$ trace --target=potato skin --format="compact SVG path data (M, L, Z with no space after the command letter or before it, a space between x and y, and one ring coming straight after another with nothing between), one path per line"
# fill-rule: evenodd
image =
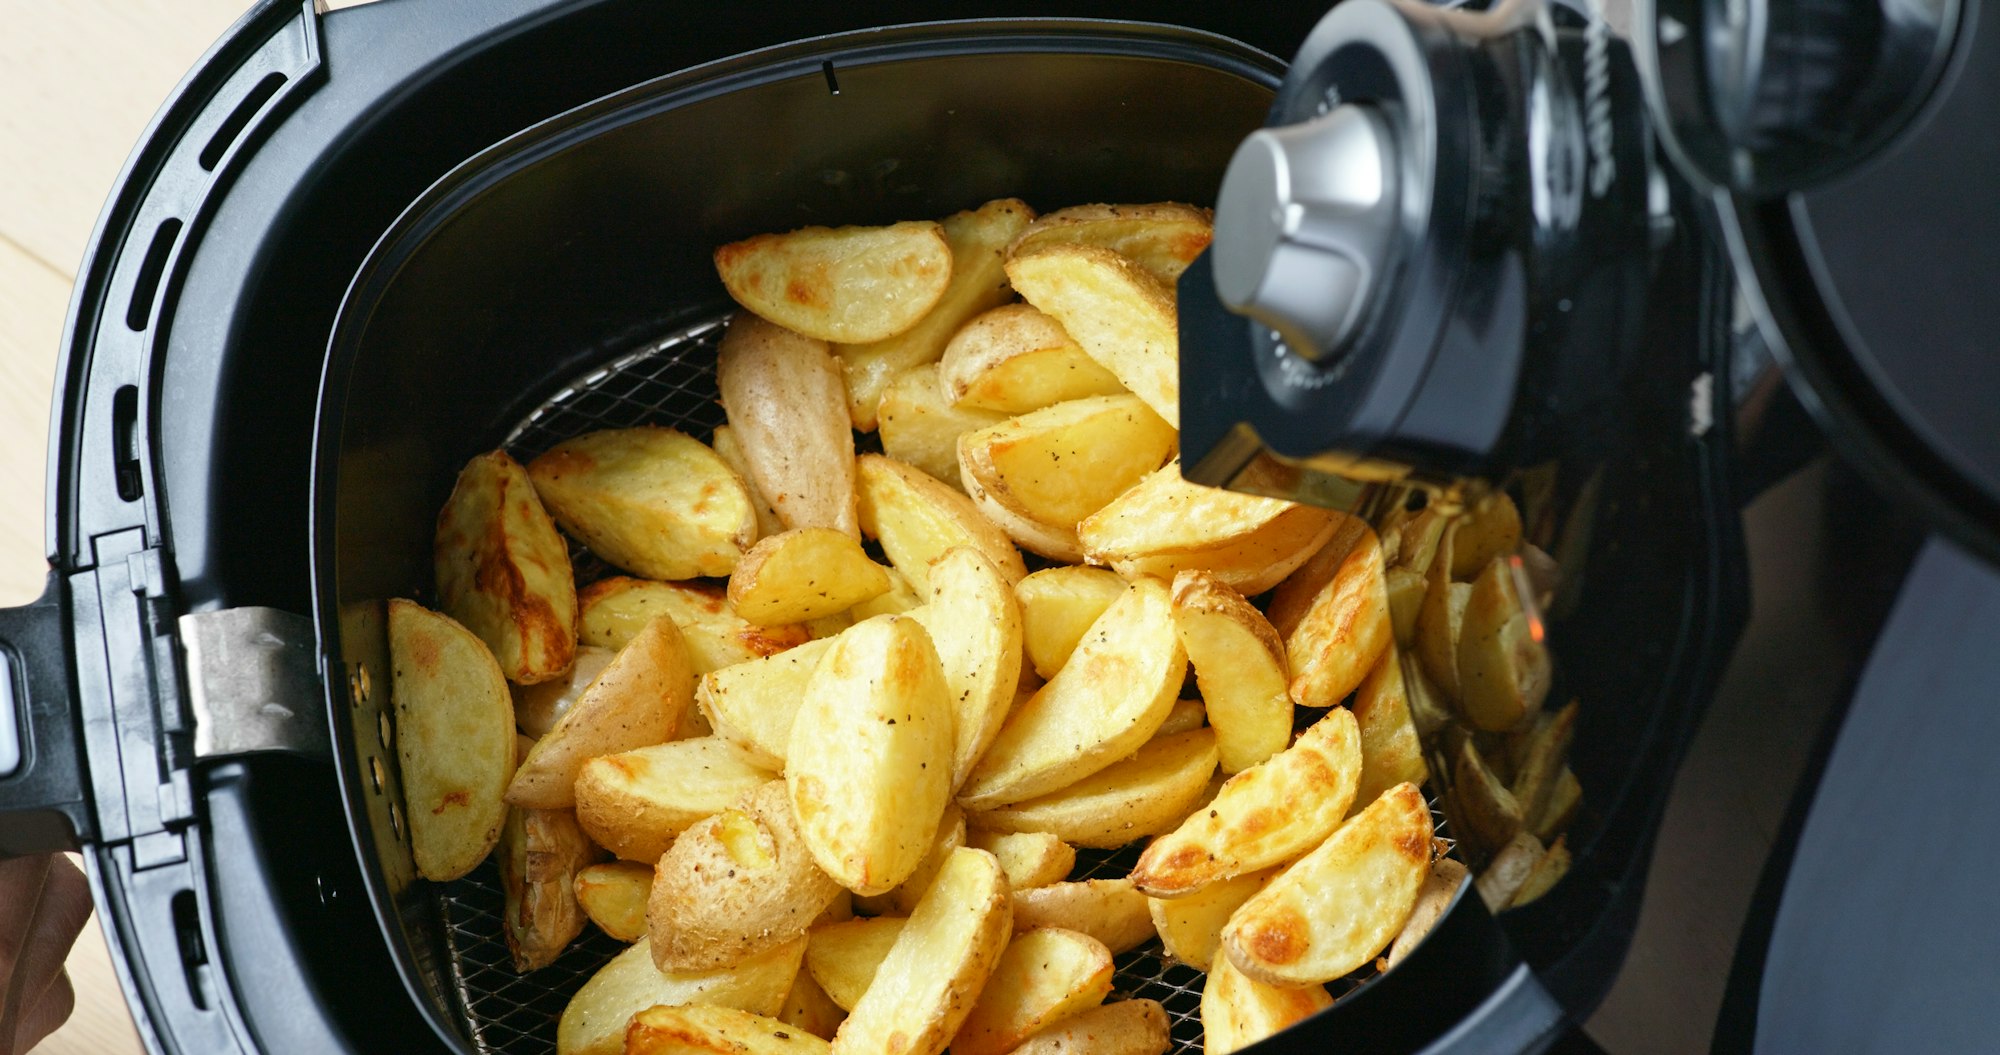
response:
M589 433L564 441L532 461L527 472L553 519L607 562L648 578L665 580L728 574L757 533L756 512L744 483L714 451L686 434L670 428L642 427Z
M716 378L730 427L757 490L787 528L827 527L858 538L854 444L840 370L825 344L747 314L731 321L718 352Z
M497 663L477 637L448 617L399 598L387 603L397 748L416 867L421 876L438 882L459 878L477 866L498 842L506 816L504 793L515 773L516 743L511 698Z
M1156 1000L1132 999L1108 1004L1086 1011L1038 1033L1014 1050L1013 1055L1164 1055L1171 1043L1166 1011Z
M505 896L505 936L516 970L523 973L551 964L581 931L585 918L572 886L577 872L600 856L569 811L513 809L501 837L500 876Z
M507 801L514 805L545 809L572 808L575 804L574 784L580 769L592 758L671 740L692 707L695 678L683 639L670 617L656 617L616 658L521 762L507 789Z
M481 638L512 683L530 684L556 678L571 667L576 650L577 597L567 548L529 478L528 472L503 451L492 451L473 458L460 472L453 490L439 514L434 541L434 565L440 609Z
M773 323L820 340L856 343L887 339L913 327L945 295L954 262L940 225L932 221L908 221L882 227L806 227L782 234L762 234L717 248L713 255L716 268L728 293L748 310Z

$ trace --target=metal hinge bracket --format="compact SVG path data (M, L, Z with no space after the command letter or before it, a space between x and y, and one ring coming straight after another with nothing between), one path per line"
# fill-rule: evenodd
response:
M180 620L189 696L194 718L194 749L197 759L276 751L316 758L331 758L330 732L322 704L312 620L293 613L266 607L244 607L183 615Z

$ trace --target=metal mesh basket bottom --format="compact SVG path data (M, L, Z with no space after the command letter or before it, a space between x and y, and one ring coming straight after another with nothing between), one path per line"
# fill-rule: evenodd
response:
M490 861L465 878L436 887L453 975L477 1051L510 1055L547 1055L554 1048L557 1021L571 996L594 972L626 946L590 927L554 964L524 976L515 972L503 936L504 901L496 866ZM529 459L568 437L599 429L655 425L676 427L703 440L726 419L718 403L713 368L724 317L710 317L682 327L567 384L516 424L503 444L516 458ZM1204 973L1169 960L1156 939L1117 957L1112 999L1151 998L1166 1008L1172 1030L1172 1055L1200 1055L1203 1037L1199 1009ZM1137 861L1137 846L1117 851L1080 851L1072 879L1123 878ZM1338 998L1376 973L1371 966L1328 986ZM579 551L578 578L588 580L605 572L603 565ZM1444 820L1433 810L1440 837Z

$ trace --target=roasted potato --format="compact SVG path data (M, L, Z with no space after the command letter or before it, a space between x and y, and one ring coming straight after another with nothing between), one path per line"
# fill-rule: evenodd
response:
M1207 807L1188 817L1176 830L1150 843L1130 875L1136 886L1149 896L1170 898L1191 894L1208 884L1291 860L1319 845L1340 826L1353 799L1362 766L1357 724L1351 712L1336 708L1309 728L1291 747L1231 777Z
M1270 589L1306 561L1329 538L1339 515L1324 509L1192 484L1182 478L1178 460L1160 468L1078 525L1079 541L1091 562L1110 565L1128 579L1147 574L1169 579L1182 570L1203 570L1248 597Z
M937 362L952 335L971 318L1007 299L1008 289L1001 258L1005 245L1035 217L1032 209L1018 199L1000 199L946 218L939 226L951 252L952 269L950 282L942 297L914 326L895 336L866 344L842 344L834 348L842 361L854 427L866 432L876 428L879 399L891 379L913 367Z
M1403 677L1403 686L1410 716L1421 740L1426 740L1453 722L1453 715L1449 704L1426 673L1421 658L1414 652L1403 652L1398 656Z
M1533 834L1523 831L1515 834L1511 840L1501 847L1475 882L1476 889L1490 911L1497 913L1510 906L1545 854L1545 847Z
M1581 787L1573 772L1566 766L1558 776L1544 808L1534 821L1533 830L1537 837L1546 841L1551 841L1567 828L1573 818L1581 800Z
M1011 254L1005 266L1008 278L1024 300L1056 320L1084 350L1171 425L1178 429L1179 392L1177 307L1173 288L1130 260L1109 249L1090 245L1058 243L1025 247Z
M1518 510L1510 496L1503 492L1486 494L1456 521L1452 559L1452 574L1455 579L1468 579L1477 575L1494 560L1515 553L1522 543L1522 526Z
M748 793L775 779L777 774L759 765L752 755L725 738L712 736L649 746L590 759L580 768L574 787L576 818L593 840L620 858L651 864L658 861L679 834L704 819L730 807Z
M1174 704L1186 671L1185 655L1173 630L1168 590L1164 583L1148 579L1134 584L1094 625L1067 664L1037 693L1014 710L960 792L960 803L973 811L1026 800L1075 783L1128 756L1151 737Z
M994 858L980 850L959 849L949 858L834 1038L834 1050L845 1055L939 1055L957 1032L992 973L1011 935L1012 914L1005 878Z
M1178 960L1203 971L1209 970L1220 946L1222 930L1237 909L1264 886L1280 869L1274 867L1211 883L1188 895L1171 899L1149 898L1148 905L1151 918L1167 953Z
M1205 704L1199 699L1184 698L1176 701L1167 718L1155 733L1155 739L1175 734L1187 732L1207 726L1207 714Z
M733 1008L761 1015L776 1015L799 968L807 941L802 937L731 967L706 972L662 972L655 967L649 943L644 937L600 968L572 997L558 1022L557 1055L622 1055L627 1025L636 1013L658 1005L675 1006L691 1004Z
M952 337L937 368L942 398L969 411L991 411L1013 416L1069 400L1118 394L1126 391L1115 376L1083 351L1055 321L1029 304L1007 304L990 310L970 321Z
M1495 558L1482 571L1467 595L1457 645L1457 671L1461 711L1473 726L1493 732L1517 728L1537 715L1551 682L1551 666L1539 620L1524 608L1517 593L1515 569L1507 558Z
M710 447L671 428L644 427L588 433L562 442L530 463L528 473L555 522L609 563L653 580L727 575L757 535L756 511L743 481Z
M1460 695L1460 685L1457 656L1465 611L1472 591L1472 585L1452 582L1448 573L1453 535L1447 530L1427 575L1426 591L1415 629L1416 651L1426 674L1445 697L1455 699Z
M1451 904L1460 888L1470 876L1464 865L1450 858L1441 858L1433 863L1431 873L1421 889L1409 919L1392 944L1386 956L1386 965L1391 968L1410 954L1420 944Z
M833 1001L814 980L810 972L802 969L794 979L792 988L785 998L784 1006L777 1017L782 1021L819 1038L830 1040L846 1015L846 1011Z
M599 856L569 811L511 809L500 840L499 871L504 897L504 933L516 970L524 973L550 964L582 930L584 918L573 889L575 873Z
M854 447L839 368L823 343L744 314L729 325L718 350L716 379L728 421L757 489L787 528L826 527L857 537Z
M900 571L890 568L885 569L890 578L891 588L882 594L854 606L847 612L855 623L878 615L907 613L922 606L926 600Z
M1434 559L1445 542L1445 537L1453 532L1457 522L1440 504L1432 504L1410 516L1398 525L1397 565L1426 578L1430 575ZM1447 554L1447 570L1451 563Z
M754 482L748 462L732 430L726 424L714 428L709 446L744 482L756 515L759 538L785 531L785 525L778 517L770 502Z
M1323 986L1281 987L1263 983L1239 971L1227 956L1216 956L1205 980L1200 1006L1205 1055L1227 1055L1273 1035L1333 1005L1333 999Z
M1008 246L1009 257L1047 245L1065 243L1100 246L1124 256L1154 276L1171 289L1184 269L1208 247L1212 238L1212 215L1208 210L1184 204L1167 202L1135 205L1090 204L1064 208L1038 218Z
M1543 713L1520 739L1519 756L1509 789L1520 806L1523 819L1538 820L1546 812L1560 779L1573 735L1578 705L1573 699L1569 704L1552 714Z
M1008 416L992 411L954 405L945 396L939 384L937 364L927 364L897 375L882 391L877 409L881 447L887 456L903 461L954 487L961 487L958 454L959 436L1006 421Z
M1374 534L1363 521L1349 517L1323 549L1280 587L1271 604L1272 623L1286 636L1286 650L1293 678L1289 693L1296 704L1311 707L1329 707L1357 688L1393 640L1380 547Z
M810 679L835 639L820 639L777 654L709 672L700 678L694 697L715 732L745 750L756 764L772 770L784 769L794 722Z
M912 329L944 296L952 277L953 255L940 226L931 221L909 221L882 227L806 227L783 234L763 234L717 248L714 263L729 295L755 316L817 340L856 343L882 340Z
M815 861L842 886L862 895L885 893L910 877L928 851L949 798L953 745L952 701L937 654L921 624L908 616L885 616L860 624L836 639L809 681L791 732L786 779L801 831Z
M1025 801L980 812L972 818L978 826L991 830L1048 833L1075 845L1111 849L1173 828L1199 804L1216 769L1218 755L1214 731L1203 728L1147 741L1131 758L1123 759L1068 787Z
M583 645L578 647L570 669L554 679L529 685L511 684L516 725L522 733L533 739L546 735L617 654L613 649Z
M958 437L958 457L964 487L980 508L1022 546L1055 560L1080 561L1084 556L1077 538L1077 525L1155 470L1174 452L1175 431L1135 396L1122 394L1074 400L1049 406Z
M1223 773L1238 773L1282 751L1291 740L1293 711L1283 642L1264 615L1238 593L1205 571L1182 571L1173 580L1172 606L1176 631L1189 658L1202 693L1208 724L1215 729Z
M1047 885L1064 880L1075 867L1076 854L1074 849L1055 835L1044 832L1006 832L986 830L968 831L967 845L994 854L1007 877L1010 889L1017 890Z
M1139 893L1128 879L1099 879L1073 882L1064 882L1012 892L1012 907L1015 929L1021 933L1048 926L1086 934L1103 943L1114 955L1134 949L1155 936L1145 896Z
M784 781L774 780L743 797L740 805L701 821L682 834L659 861L648 901L647 920L655 964L663 970L705 970L737 963L802 936L839 892L838 884L816 865L795 821Z
M440 881L461 877L483 861L499 839L508 811L502 796L515 772L516 736L508 686L494 657L475 635L448 617L406 600L389 600L387 612L397 744L406 810L417 871L425 878Z
M1507 908L1517 908L1537 900L1548 892L1567 872L1571 863L1571 856L1562 837L1558 837L1542 856L1536 860L1507 904Z
M882 895L854 899L855 906L861 911L873 915L890 915L907 917L935 879L937 873L953 851L966 845L968 832L962 811L954 805L948 805L934 837L929 851L909 878L892 890Z
M1087 1010L1039 1033L1014 1050L1013 1055L1164 1055L1170 1044L1168 1020L1164 1009L1156 1000L1135 999L1116 1002Z
M851 1011L871 984L882 962L896 943L907 921L907 917L880 916L871 918L860 918L818 926L813 929L805 958L805 968L833 1002L844 1010Z
M595 582L581 592L580 639L583 645L621 650L657 615L669 615L680 629L695 672L701 674L779 652L810 640L806 628L798 626L758 627L740 618L729 604L723 589L697 582L657 582L617 576Z
M928 632L944 672L953 714L952 791L956 791L997 735L1012 706L1022 666L1022 636L1019 604L1009 583L984 555L971 547L955 547L933 561L929 571L929 603L910 613Z
M1422 574L1405 567L1388 567L1385 572L1385 585L1395 643L1400 648L1407 649L1413 647L1416 637L1416 627L1428 583Z
M1430 869L1433 851L1431 813L1416 786L1403 783L1351 818L1318 848L1287 869L1241 907L1224 930L1223 945L1229 960L1247 975L1273 985L1302 986L1319 984L1346 974L1373 959L1403 929Z
M623 942L634 942L646 936L646 903L654 876L654 865L627 861L614 861L591 865L579 871L574 878L574 896L587 917L610 937Z
M762 539L748 550L729 579L727 597L737 614L748 622L762 626L779 626L839 615L854 606L888 591L892 584L887 571L868 557L856 538L829 528L804 527Z
M1361 756L1361 775L1354 802L1360 806L1371 803L1390 787L1406 782L1422 786L1429 775L1422 745L1411 714L1404 682L1402 658L1392 644L1356 690L1351 708L1359 729Z
M478 636L487 646L510 681L528 684L554 679L571 666L576 647L577 601L568 550L524 469L503 451L494 451L473 458L459 474L455 487L438 517L434 543L434 568L440 609Z
M762 1016L728 1008L692 1004L683 1006L656 1006L639 1012L631 1019L625 1038L624 1055L813 1055L829 1051L827 1042L777 1018Z
M1112 988L1113 957L1104 944L1084 934L1053 927L1016 933L999 959L975 1005L950 1043L952 1055L1006 1055L1041 1030L1101 1004Z
M661 615L648 624L615 658L547 735L537 741L507 786L506 801L513 805L544 809L569 808L575 806L574 787L579 771L591 758L669 741L692 705L695 678L682 636L671 618Z
M929 564L953 546L969 546L983 553L1010 583L1017 582L1027 573L1022 558L1004 532L985 518L965 495L910 466L889 458L865 454L857 460L861 524L864 531L878 542L896 570L919 592L927 594Z
M1112 603L1128 590L1125 581L1112 571L1082 566L1060 566L1033 572L1016 583L1014 589L1021 608L1025 650L1037 675L1049 679L1066 663L1083 636Z

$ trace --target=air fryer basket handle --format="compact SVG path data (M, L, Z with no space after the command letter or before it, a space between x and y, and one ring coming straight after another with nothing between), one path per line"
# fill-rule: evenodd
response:
M91 821L70 672L64 583L54 571L41 598L26 606L0 610L0 858L76 848L91 835Z

